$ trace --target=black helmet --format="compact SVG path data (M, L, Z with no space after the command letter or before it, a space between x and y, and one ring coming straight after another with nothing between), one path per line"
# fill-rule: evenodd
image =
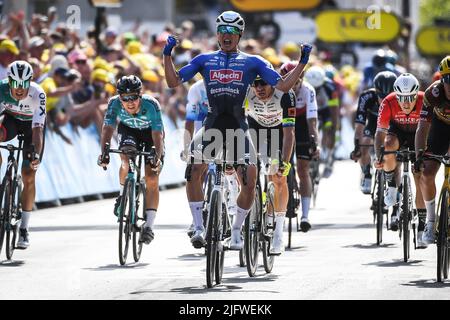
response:
M138 77L134 75L129 75L131 76L124 76L120 78L117 82L116 89L117 87L117 91L119 94L136 93L140 93L142 88L142 82Z
M394 91L393 87L397 77L394 72L388 71L383 71L378 73L375 77L373 82L378 96L379 98L383 99L392 92Z
M382 49L378 49L372 58L372 65L377 68L383 68L387 62L387 57L385 51Z

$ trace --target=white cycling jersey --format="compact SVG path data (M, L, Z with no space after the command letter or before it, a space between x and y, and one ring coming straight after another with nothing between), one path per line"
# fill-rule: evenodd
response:
M261 101L253 90L249 90L245 103L246 115L252 118L262 126L267 127L274 127L283 124L282 126L291 125L289 118L294 118L294 115L289 113L292 106L292 112L295 104L295 93L291 90L286 94L282 91L274 88L274 92L270 100L266 102Z
M19 101L15 100L11 95L8 79L5 79L0 82L0 113L5 112L19 120L24 121L32 121L32 128L39 127L44 127L46 116L46 95L44 91L39 85L32 81L26 98Z
M203 121L208 113L209 104L205 86L203 80L198 80L195 84L191 86L188 92L187 100L186 113L186 121L194 121L195 134L203 125Z
M313 86L303 80L301 87L297 90L296 95L296 115L299 116L306 114L306 118L309 119L318 117L318 108L317 103L316 92Z

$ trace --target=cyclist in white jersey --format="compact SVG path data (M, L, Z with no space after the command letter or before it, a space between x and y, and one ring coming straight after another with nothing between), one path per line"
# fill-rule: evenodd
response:
M269 181L273 181L275 187L274 208L274 212L268 212L269 216L275 214L275 227L273 245L270 249L270 253L278 255L282 253L284 249L282 234L289 196L288 195L287 174L288 176L291 166L290 161L294 144L295 136L295 93L291 90L286 93L271 86L258 76L252 84L252 89L248 92L245 102L246 114L253 143L259 154L261 154L261 160L264 161L269 158L277 164L277 171L269 172ZM266 221L270 223L273 221L273 217L267 217Z
M302 232L307 232L311 227L309 220L309 214L312 189L312 185L309 172L311 158L319 158L320 150L318 140L318 109L315 90L313 86L303 80L303 72L301 76L294 87L296 98L296 114L295 127L296 145L297 171L300 182L300 189L302 208L302 214L300 226ZM296 60L283 64L280 70L280 74L284 75L293 70L298 63ZM313 154L308 145L311 135L313 135L317 148Z
M35 179L36 171L42 159L44 135L44 128L46 116L46 96L44 91L39 85L32 81L33 73L32 67L25 61L15 61L8 66L8 78L0 81L0 106L2 117L0 128L0 142L10 141L19 134L24 134L24 147L22 168L21 173L24 186L22 196L22 204L21 223L19 229L19 237L17 245L17 249L26 249L29 245L28 228L30 216L34 203L36 190L35 189ZM34 147L34 152L32 149L32 144Z

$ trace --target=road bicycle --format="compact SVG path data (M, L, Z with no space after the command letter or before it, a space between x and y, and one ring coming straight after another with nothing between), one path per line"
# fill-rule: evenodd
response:
M0 253L6 239L5 249L7 258L9 261L12 257L17 244L19 224L21 217L22 207L21 209L22 186L23 184L21 175L18 169L18 160L20 157L20 153L24 151L23 145L24 139L24 135L22 134L17 135L18 141L18 147L11 144L4 145L0 145L0 148L5 149L9 152L7 163L6 171L0 187L0 202L1 206L0 211ZM34 155L34 146L32 145L24 158L30 160Z
M263 159L258 154L258 170L255 199L252 209L246 219L244 230L245 240L244 244L247 270L250 277L255 277L258 266L258 261L259 251L262 251L263 261L263 265L266 273L270 273L273 269L274 261L276 255L269 252L273 242L274 231L276 226L274 201L275 195L275 186L273 182L268 179L269 174L274 174L274 168L278 166L272 166L271 158Z
M146 144L141 144L138 149L131 147L132 148L110 149L110 144L106 144L102 156L102 163L108 157L110 153L123 154L127 156L129 164L128 173L124 185L123 193L121 197L118 214L119 230L118 246L119 252L119 261L121 266L126 263L129 247L129 243L132 237L133 258L136 263L140 260L143 244L141 239L145 220L145 200L146 190L145 179L141 177L141 170L143 157L147 157L150 162L154 162L156 158L156 151L154 145L149 152L141 151ZM138 213L141 208L143 214L139 215ZM108 168L104 167L105 171Z
M384 146L381 146L381 158L380 162L382 162L384 155L391 154L395 154L398 162L402 162L403 166L401 181L399 188L400 197L398 214L399 212L399 236L402 240L403 244L403 254L404 262L407 262L410 257L410 243L411 231L412 229L414 247L416 250L416 229L418 218L416 211L413 207L414 203L411 185L410 170L410 162L415 161L415 151L411 150L408 148L401 149L397 151L385 151Z
M450 261L450 223L449 219L450 197L450 156L446 155L436 155L427 153L423 154L423 158L438 161L445 165L444 174L444 180L441 188L438 205L437 207L439 208L435 226L437 252L437 281L441 282L448 277Z

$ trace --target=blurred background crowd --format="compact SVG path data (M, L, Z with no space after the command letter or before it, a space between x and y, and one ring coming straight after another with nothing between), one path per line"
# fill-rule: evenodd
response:
M70 15L65 13L69 3L65 1L18 1L4 1L2 19L0 25L0 79L5 78L7 64L19 59L28 61L34 69L34 80L41 85L47 94L48 128L62 135L67 143L72 142L58 129L68 123L85 128L93 124L100 130L109 97L115 95L115 81L123 75L134 74L142 79L145 92L158 99L173 128L181 128L185 113L186 100L189 83L174 89L166 88L162 63L162 49L169 34L177 34L181 42L174 52L174 61L179 68L200 53L218 49L214 29L215 18L221 11L233 8L231 1L170 1L166 2L129 0L102 2L121 3L121 9L94 8L95 1L77 1L76 5L81 5L81 24L71 24ZM341 116L352 118L355 111L359 93L371 85L372 78L380 70L394 70L398 73L408 70L418 77L424 90L433 80L433 75L441 56L430 57L412 56L408 53L411 35L410 31L416 26L401 13L411 12L419 0L405 1L388 1L400 8L398 13L401 28L397 38L387 43L338 45L314 39L315 49L309 64L322 66L339 89ZM275 11L255 14L243 12L248 27L240 44L241 51L261 55L277 68L284 62L299 59L299 41L311 40L304 34L287 34L275 17ZM151 15L150 10L172 3L171 14L160 18L167 21L156 26L145 25L146 14ZM317 8L301 17L310 17L328 8L334 9L354 7L356 1L332 1L322 0ZM116 17L127 11L144 12L129 24L121 23ZM440 10L436 15L449 15L448 2L444 1ZM90 17L82 18L87 10ZM200 12L207 12L203 16L199 19ZM112 11L120 14L109 16Z

